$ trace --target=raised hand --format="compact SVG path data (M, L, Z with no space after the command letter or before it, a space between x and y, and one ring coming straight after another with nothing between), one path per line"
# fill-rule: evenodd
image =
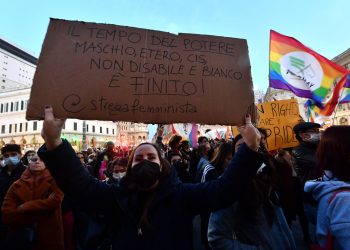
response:
M261 139L261 135L257 128L254 127L251 121L251 119L250 115L247 115L245 118L245 124L242 126L238 127L238 129L244 140L244 141L249 148L255 151L258 151L260 144Z
M45 106L45 117L41 134L44 140L45 140L46 146L48 150L51 150L57 147L62 143L61 136L61 131L62 131L65 120L61 119L57 119L54 117L53 110L51 106L47 106L46 108Z

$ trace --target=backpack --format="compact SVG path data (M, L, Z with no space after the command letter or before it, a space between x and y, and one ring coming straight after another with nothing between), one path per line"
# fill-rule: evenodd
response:
M334 248L334 239L330 232L329 228L328 230L326 240L326 246L324 247L319 246L321 245L316 244L312 244L310 247L311 250L333 250ZM338 194L342 192L350 192L350 189L348 188L343 188L336 190L332 195L328 201L328 205L332 204L331 203Z

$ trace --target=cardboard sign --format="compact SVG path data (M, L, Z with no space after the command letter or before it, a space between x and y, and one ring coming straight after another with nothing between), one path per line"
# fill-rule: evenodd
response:
M101 120L126 121L152 123L183 123L192 122L210 124L236 124L240 122L254 101L247 44L246 40L214 36L187 34L176 35L164 32L113 25L51 19L40 56L27 111L27 119L43 119L45 105L52 104L56 117Z
M257 104L258 114L259 112L259 118L258 127L267 129L268 135L267 141L268 145L268 150L274 150L280 148L284 148L297 146L298 142L293 131L294 126L299 123L300 119L298 103L296 99L291 99L289 100L283 100L263 103L261 104Z

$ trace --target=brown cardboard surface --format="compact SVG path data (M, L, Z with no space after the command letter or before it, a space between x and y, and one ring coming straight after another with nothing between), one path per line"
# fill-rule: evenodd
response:
M27 111L27 119L43 119L45 105L52 104L56 117L94 120L131 121L149 123L180 123L193 122L207 124L235 125L240 123L247 112L252 110L254 99L247 45L247 40L206 35L184 34L176 35L164 32L115 25L51 19L39 59Z
M259 116L259 120L258 127L267 129L268 135L267 141L268 145L268 150L274 150L280 148L285 148L297 146L298 142L293 131L293 127L300 122L300 117L298 103L296 99L290 99L288 100L283 100L263 103L261 104L257 104L257 108Z

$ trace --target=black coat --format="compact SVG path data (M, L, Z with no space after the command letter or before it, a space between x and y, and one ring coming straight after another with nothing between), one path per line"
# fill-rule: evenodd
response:
M16 167L11 171L10 176L7 172L8 166L6 166L1 170L0 175L0 209L2 205L7 192L9 188L13 183L19 179L26 168L21 162L16 165ZM0 210L0 222L1 220L1 208Z
M148 211L148 218L150 226L141 226L142 235L140 232L139 224L140 212L138 200L139 193L130 191L122 181L120 187L106 185L93 178L82 168L81 164L74 151L66 140L59 147L51 151L47 151L44 144L38 152L61 188L75 197L84 207L93 211L105 214L114 225L112 237L113 249L153 249L168 250L177 249L181 250L192 249L192 219L195 214L217 210L228 206L238 199L244 187L255 174L262 162L262 156L244 145L240 149L221 178L212 182L195 184L181 183L178 179L174 170L171 175L161 181L160 186L156 189Z

